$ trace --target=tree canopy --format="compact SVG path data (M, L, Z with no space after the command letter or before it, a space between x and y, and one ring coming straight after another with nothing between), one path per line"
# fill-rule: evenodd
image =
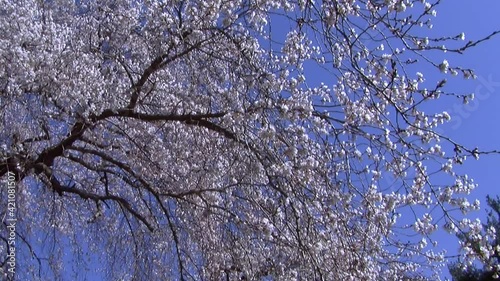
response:
M475 77L473 70L449 64L446 54L461 54L496 34L466 42L462 33L433 38L428 35L439 1L384 0L339 1L285 0L194 0L24 1L0 0L0 176L2 180L0 217L6 216L8 174L14 175L16 182L16 239L17 277L24 280L86 279L93 271L110 280L402 280L438 274L445 255L433 249L429 236L442 225L451 232L482 227L480 223L461 219L461 214L478 208L478 202L469 202L466 195L477 185L466 175L454 170L469 157L479 157L483 150L465 147L436 130L451 117L440 109L440 101L450 98L473 99L473 95L446 92L446 75L461 75L467 80ZM11 252L3 223L0 234L0 253ZM8 274L5 256L0 257L3 273Z

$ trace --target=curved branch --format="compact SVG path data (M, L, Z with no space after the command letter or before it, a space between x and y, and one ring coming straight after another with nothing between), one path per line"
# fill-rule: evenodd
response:
M117 202L120 206L124 208L131 213L134 217L140 221L152 232L156 229L139 213L133 209L129 202L125 199L121 197L113 195L99 195L75 188L74 186L70 187L61 184L59 180L54 176L51 168L39 162L35 168L39 173L43 173L47 178L50 183L51 187L61 196L65 193L72 193L77 195L83 199L91 199L95 201L104 201L111 200Z
M230 139L237 141L237 137L233 133L222 127L214 123L207 120L207 119L212 118L219 118L223 117L228 113L224 112L215 113L199 114L184 114L180 115L176 114L148 114L135 112L127 108L128 109L113 110L109 109L102 112L99 116L96 116L92 119L96 121L103 120L110 117L126 117L140 120L145 121L178 121L186 123L184 124L195 125L200 126L219 133Z

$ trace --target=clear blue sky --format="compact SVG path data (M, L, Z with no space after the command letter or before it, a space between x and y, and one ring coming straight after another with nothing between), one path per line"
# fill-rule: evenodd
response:
M466 93L475 93L476 100L465 106L460 100L453 101L444 105L444 109L448 111L452 117L452 122L443 127L444 133L461 143L469 147L478 147L482 150L500 150L500 35L479 45L460 56L445 54L451 66L461 66L474 69L479 79L463 81L461 78L453 79L447 76L449 82L446 89L453 92ZM476 1L458 0L443 1L434 20L433 32L442 35L454 35L465 31L466 41L477 40L488 35L495 30L500 30L500 0L480 0ZM500 195L500 187L497 182L500 174L500 155L492 155L490 156L481 156L479 160L469 159L460 170L465 172L474 178L479 187L471 194L471 198L477 198L481 200L481 211L472 213L468 217L476 217L485 218L485 197L489 194L493 196ZM455 254L459 246L448 236L439 242L443 248L447 249L449 254Z
M446 135L451 137L470 147L478 146L482 150L489 150L500 149L500 88L500 35L470 50L463 56L450 55L451 59L448 59L451 65L459 65L474 69L479 79L463 81L459 78L455 79L449 79L448 90L466 93L475 93L476 99L466 106L459 100L445 106L452 117L452 122L443 128ZM435 31L441 33L457 34L463 31L466 35L466 40L476 40L489 34L494 30L500 29L500 19L497 15L500 11L500 1L494 0L468 1L464 0L456 0L452 1L444 1L438 12L438 16L434 21ZM472 195L484 198L487 194L500 195L500 187L497 183L500 172L500 155L493 155L489 156L482 156L478 161L474 160L467 161L463 167L476 181L480 186Z

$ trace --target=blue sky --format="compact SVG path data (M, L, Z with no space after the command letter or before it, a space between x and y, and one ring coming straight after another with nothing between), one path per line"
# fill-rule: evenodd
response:
M452 121L443 127L444 134L465 145L472 148L477 147L481 150L491 150L500 149L500 90L500 36L496 36L472 49L461 56L450 54L443 54L452 66L461 66L474 69L478 79L474 80L453 79L448 74L447 78L449 82L446 89L451 92L466 93L474 93L476 98L466 106L458 99L454 101L449 99L443 106L451 115ZM469 1L464 0L456 0L452 1L443 1L439 7L437 17L433 20L434 24L433 32L442 35L454 35L464 31L466 38L465 43L469 40L477 40L488 35L495 30L500 30L500 19L498 15L500 8L500 1L494 0ZM481 200L481 211L469 214L470 218L479 217L484 220L486 207L485 198L488 194L493 196L500 195L499 187L497 183L500 172L500 155L490 155L488 156L481 156L479 160L470 159L459 169L470 175L479 186L470 196ZM451 254L456 253L459 245L448 236L444 236L439 244Z
M450 54L449 64L473 68L479 78L475 80L449 79L448 90L456 92L469 93L475 93L476 99L466 106L459 99L444 106L449 112L452 117L452 122L443 127L444 133L463 144L472 147L478 147L482 150L489 150L500 149L500 115L496 113L500 110L500 35L470 50L463 56L457 56ZM500 11L500 1L491 0L475 1L456 0L454 1L445 1L438 10L438 17L434 20L435 31L452 34L458 33L462 31L466 33L466 40L476 40L489 34L496 29L500 29L500 19L497 12ZM472 159L463 165L463 170L468 172L480 186L471 196L484 198L487 194L500 195L497 184L498 177L496 173L500 172L500 156L495 154L490 156L482 156L477 161Z

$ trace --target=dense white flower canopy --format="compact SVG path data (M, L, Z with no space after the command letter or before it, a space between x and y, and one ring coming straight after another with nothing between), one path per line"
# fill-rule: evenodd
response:
M4 181L8 170L14 173L18 182L18 261L24 270L17 275L26 280L55 280L71 274L83 280L87 273L80 268L94 268L110 280L411 280L438 273L444 254L433 250L430 235L441 226L452 232L481 228L480 223L460 219L460 213L479 208L477 202L469 202L465 196L477 185L467 176L453 170L470 156L477 157L482 151L470 149L438 133L437 128L451 117L444 111L423 111L439 99L447 98L445 80L431 78L441 71L442 75L463 74L465 78L474 78L472 70L455 66L442 57L433 61L430 52L464 53L484 40L464 43L465 34L436 38L425 37L439 1L388 0L384 1L241 0L87 1L22 1L0 0L0 159L0 175ZM442 47L450 41L456 49ZM2 254L8 245L0 241ZM485 257L493 250L485 248ZM7 196L2 188L1 199Z

